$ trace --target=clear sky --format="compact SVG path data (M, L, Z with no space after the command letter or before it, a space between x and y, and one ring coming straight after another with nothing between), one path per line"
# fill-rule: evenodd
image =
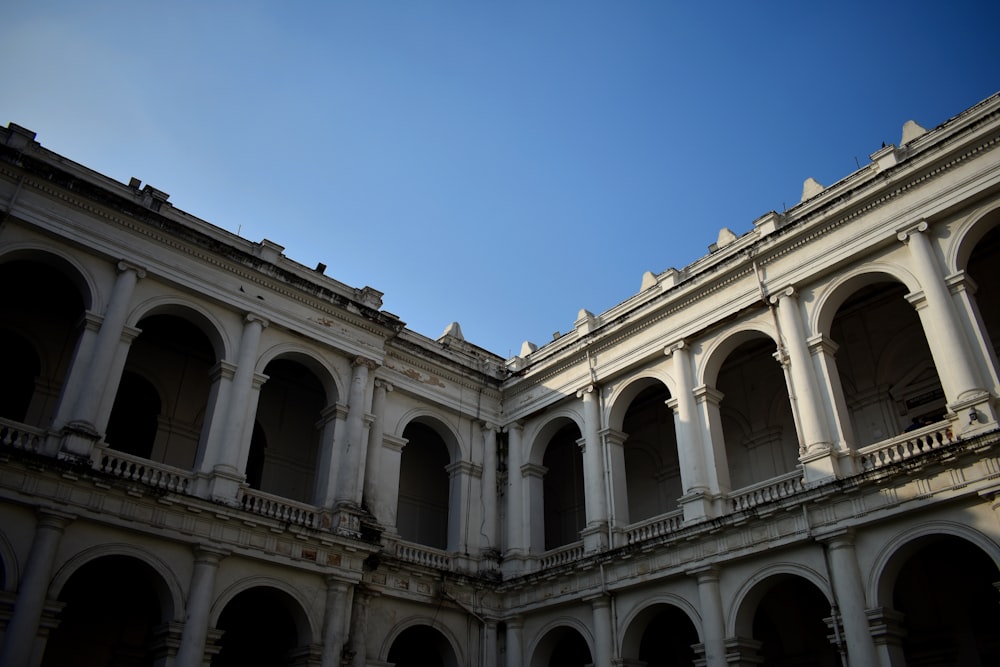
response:
M467 340L506 357L518 353L524 339L543 345L556 331L569 332L581 307L598 314L638 292L643 272L682 268L705 254L723 226L744 234L758 216L797 204L807 176L829 185L866 164L882 143L899 143L903 122L911 119L930 129L1000 89L1000 53L996 46L1000 3L977 0L878 2L578 0L277 2L10 1L0 10L0 123L15 122L35 131L42 145L122 182L134 176L168 193L174 206L256 242L266 238L286 247L286 256L309 267L324 262L328 275L357 288L367 285L385 293L384 306L421 334L437 339L451 321L459 321Z

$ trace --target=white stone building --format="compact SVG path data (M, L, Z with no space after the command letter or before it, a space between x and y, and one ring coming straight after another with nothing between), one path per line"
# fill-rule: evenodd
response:
M172 207L166 194L136 180L124 185L42 148L32 132L12 124L0 134L0 665L426 665L488 667L687 665L1000 665L1000 471L998 427L1000 311L1000 96L993 96L929 132L907 122L900 143L873 153L870 163L828 188L807 180L802 202L782 214L767 214L740 237L724 229L708 255L682 269L644 275L639 292L603 314L580 313L573 330L507 361L464 340L457 325L433 341L382 309L380 291L350 287L291 260L272 241L250 242Z

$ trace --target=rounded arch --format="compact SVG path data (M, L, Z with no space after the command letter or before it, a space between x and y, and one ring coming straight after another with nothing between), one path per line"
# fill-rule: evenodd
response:
M749 577L737 591L729 608L731 613L726 621L727 636L752 636L753 619L760 602L773 586L790 577L796 577L804 580L815 586L831 605L832 596L827 579L814 569L800 563L784 561L760 568Z
M568 408L564 408L547 416L546 420L536 425L530 432L525 434L523 442L527 444L526 448L527 454L525 458L525 463L541 465L547 445L554 435L566 426L574 425L582 436L585 427L582 417L576 412Z
M184 595L176 575L163 559L151 552L132 544L120 543L109 543L90 547L79 552L64 562L55 573L49 587L49 598L57 599L72 576L87 564L108 556L120 556L132 558L150 567L158 576L157 591L160 595L162 617L177 622L184 621Z
M286 608L295 623L299 645L313 644L314 638L320 637L320 626L309 614L309 598L296 588L283 580L263 575L241 578L224 589L214 601L209 617L209 627L217 627L220 619L227 606L239 595L257 588L274 590L288 603Z
M528 666L533 667L549 667L552 654L554 650L567 633L574 632L581 638L592 658L594 654L594 640L589 628L577 619L570 616L562 615L550 621L538 631L534 639L528 647Z
M457 666L467 664L459 641L450 628L438 621L436 617L430 617L423 615L417 615L409 617L393 626L387 634L379 650L379 659L387 662L394 643L408 630L423 627L438 632L450 647Z
M1000 205L991 202L976 209L955 226L954 232L957 242L949 246L945 257L946 269L948 273L967 269L969 261L976 247L984 237L1000 225Z
M450 463L468 459L467 453L456 428L438 413L432 410L421 408L417 408L404 414L398 421L394 435L401 438L407 427L414 423L422 425L431 429L442 439L448 451Z
M773 341L777 350L776 338L772 326L756 321L741 323L739 329L717 336L709 342L695 370L695 385L703 384L715 387L719 373L731 353L745 343L760 339L768 339Z
M810 316L808 335L819 333L826 337L830 336L834 320L840 307L857 291L867 286L882 282L902 284L910 294L921 289L915 277L904 268L884 262L870 262L847 273L817 289L816 306Z
M255 372L263 375L268 364L279 359L297 362L314 374L326 393L328 406L333 405L339 401L345 394L343 390L344 384L339 372L322 356L300 344L293 342L282 342L270 346L262 350L256 361Z
M93 276L76 257L51 246L43 246L36 243L14 243L5 246L0 253L0 265L15 261L25 261L43 264L61 272L77 289L83 303L85 310L104 310L104 303Z
M900 569L905 561L929 539L944 535L962 539L976 546L988 556L1000 570L1000 546L993 539L968 525L952 521L931 521L903 531L889 539L879 551L870 569L866 589L866 597L875 606L891 607L893 587Z
M622 430L625 417L633 400L642 392L650 387L661 385L672 398L675 394L673 388L674 384L673 380L668 374L654 371L645 371L636 374L622 382L611 393L606 399L609 406L606 423L610 429Z
M621 625L624 629L621 638L621 651L623 656L635 658L639 655L640 647L644 634L650 622L659 614L666 609L676 609L691 622L700 641L704 640L703 635L701 617L694 605L684 598L674 594L660 594L645 599L628 613L621 621Z
M212 347L216 360L230 358L234 353L232 345L225 328L214 314L200 305L171 295L161 295L142 300L134 307L127 318L126 325L137 328L142 320L153 316L164 315L172 316L186 321L198 329L208 340Z

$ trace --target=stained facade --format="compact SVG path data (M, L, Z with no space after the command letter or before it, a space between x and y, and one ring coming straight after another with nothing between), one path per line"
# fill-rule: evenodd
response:
M433 341L382 308L380 291L346 285L287 258L278 244L246 240L172 207L166 194L137 180L121 184L45 149L21 126L0 128L0 538L0 665L422 665L500 667L687 665L1000 665L1000 470L998 425L1000 316L1000 96L994 96L929 131L907 122L900 142L873 153L870 163L827 188L808 180L799 205L761 217L740 237L724 229L708 254L686 267L643 276L639 292L603 314L581 311L571 330L507 360L466 341L456 325Z

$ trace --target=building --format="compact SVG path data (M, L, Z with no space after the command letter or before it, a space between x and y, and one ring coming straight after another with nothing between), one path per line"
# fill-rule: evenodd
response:
M494 667L689 665L1000 665L1000 471L998 422L1000 307L1000 98L997 94L930 131L907 122L900 143L875 151L870 163L828 188L807 180L800 204L763 217L740 237L724 229L709 254L682 269L643 275L639 292L603 314L581 312L571 331L507 360L465 341L457 325L435 341L409 330L371 287L353 288L290 260L272 241L251 242L172 207L166 194L142 182L119 183L45 149L21 126L0 129L0 574L0 665L424 665Z

